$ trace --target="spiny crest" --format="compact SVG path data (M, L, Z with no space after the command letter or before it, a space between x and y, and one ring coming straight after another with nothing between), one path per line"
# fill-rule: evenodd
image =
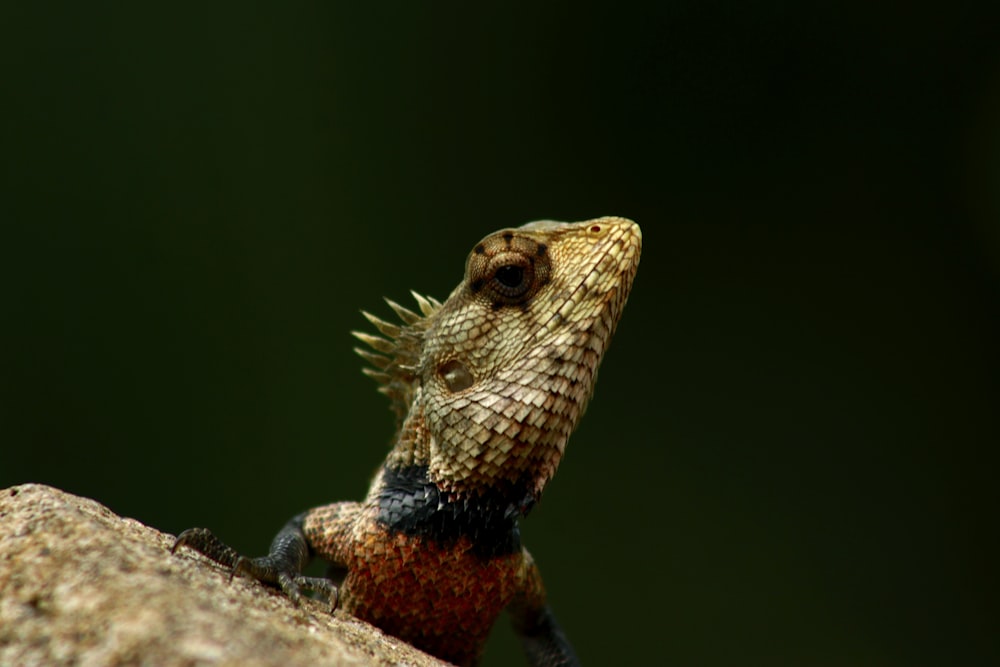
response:
M421 315L387 298L386 302L404 324L391 323L365 311L361 313L383 336L374 335L359 331L351 331L352 335L373 350L357 347L353 350L374 368L364 367L361 372L379 382L379 391L390 398L399 424L403 420L412 401L424 337L430 318L440 309L442 304L432 297L426 297L411 291L418 305Z

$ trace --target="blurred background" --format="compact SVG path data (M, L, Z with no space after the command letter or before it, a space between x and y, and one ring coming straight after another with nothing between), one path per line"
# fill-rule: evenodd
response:
M596 396L547 495L523 525L524 540L542 567L555 611L586 665L999 665L996 453L1000 427L1000 7L978 10L959 2L891 8L871 3L690 2L664 3L204 3L7 3L3 8L0 248L0 487L38 481L89 497L169 533L205 525L245 553L261 554L285 519L310 506L362 497L393 433L392 416L351 350L362 307L387 317L382 295L408 304L410 288L442 298L461 280L466 253L489 231L539 218L578 220L605 214L629 215L643 225L644 253L632 297L600 375ZM491 640L486 667L524 663L504 619Z

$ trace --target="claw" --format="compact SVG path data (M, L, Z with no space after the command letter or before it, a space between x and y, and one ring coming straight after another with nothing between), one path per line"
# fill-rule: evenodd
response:
M301 606L302 596L301 592L293 577L288 572L279 572L277 576L278 582L282 590L293 602L297 606Z
M191 539L196 537L200 533L204 532L206 529L194 528L190 528L179 533L175 540L175 541L171 548L171 554L175 554L179 547L187 544Z
M183 545L186 538L186 534L188 533L190 529L184 531L177 536L173 544L170 549L171 554L174 555L179 547Z
M238 574L242 576L250 571L252 563L251 564L251 559L241 555L237 559L230 570L228 581L231 583L234 577Z
M329 605L329 612L331 613L336 610L339 602L339 598L338 587L329 579L318 577L307 577L299 575L293 578L293 582L297 589L303 589L324 596Z
M307 547L300 533L295 532L279 534L268 557L252 558L243 556L217 538L209 530L202 528L193 528L180 532L171 548L171 553L175 553L180 546L187 546L229 569L228 580L231 584L234 577L239 576L270 584L278 584L282 590L297 606L301 606L304 591L317 593L324 596L330 605L331 612L336 608L338 601L337 587L328 579L301 576L300 571L307 562L306 553Z

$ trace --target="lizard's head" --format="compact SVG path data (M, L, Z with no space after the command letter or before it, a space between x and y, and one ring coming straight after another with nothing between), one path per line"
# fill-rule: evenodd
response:
M642 237L637 224L624 218L606 217L578 223L536 222L491 234L476 245L467 260L465 278L443 304L418 296L423 318L390 302L407 326L399 327L365 314L390 340L356 333L361 340L391 357L358 351L381 370L367 372L382 382L381 390L391 396L403 422L397 447L398 464L427 465L429 478L444 490L463 495L508 488L512 494L523 493L528 505L551 479L591 395L598 368L626 302L639 261Z

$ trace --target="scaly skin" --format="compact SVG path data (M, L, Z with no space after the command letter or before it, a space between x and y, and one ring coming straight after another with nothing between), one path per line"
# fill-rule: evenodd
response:
M415 294L422 316L389 301L404 325L396 325L364 313L384 337L355 332L355 336L376 351L357 350L375 369L365 369L391 399L399 421L394 445L363 502L340 502L310 510L295 518L275 538L268 557L243 558L204 529L184 530L174 546L186 545L247 576L278 585L297 601L303 589L318 591L345 610L434 655L458 665L476 665L495 618L506 608L534 667L577 665L577 660L549 610L539 571L519 540L518 522L539 498L556 469L592 393L597 370L625 305L639 261L642 238L637 224L622 218L606 217L579 223L537 222L491 234L477 244L468 258L465 278L443 304ZM338 590L329 580L302 577L301 571L313 556L324 559L347 572Z

